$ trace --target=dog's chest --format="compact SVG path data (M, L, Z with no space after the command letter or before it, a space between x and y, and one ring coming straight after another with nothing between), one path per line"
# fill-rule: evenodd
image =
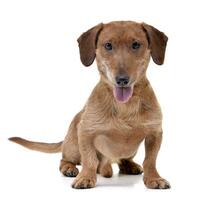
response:
M134 133L136 129L151 129L160 125L161 125L161 116L159 112L155 110L151 110L142 108L140 102L136 102L133 106L127 107L117 107L117 108L113 106L109 108L98 111L94 111L87 114L85 118L81 121L82 127L83 128L87 131L92 132L109 132L112 130L118 130L118 132L123 133Z

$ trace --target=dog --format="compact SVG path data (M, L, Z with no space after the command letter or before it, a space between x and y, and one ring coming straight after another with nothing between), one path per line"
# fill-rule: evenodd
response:
M134 175L144 173L143 180L147 188L156 189L165 189L170 188L169 182L161 177L156 168L156 160L160 147L162 139L162 115L160 107L153 90L146 76L146 71L151 57L156 65L162 65L164 61L165 53L168 37L162 32L152 26L145 23L139 23L131 21L116 21L105 24L100 23L82 34L78 39L81 63L85 66L90 66L96 60L101 79L95 87L83 109L74 117L69 127L68 133L62 142L50 144L30 141L17 137L9 138L10 140L28 148L34 150L50 153L62 152L62 158L60 164L60 170L62 174L68 177L76 177L72 185L73 188L81 189L92 188L96 186L97 172L104 177L111 177L113 173L111 163L118 163L120 173ZM132 160L136 154L139 146L144 139L145 145L145 158L143 164L143 168ZM76 165L82 164L82 169L80 174Z

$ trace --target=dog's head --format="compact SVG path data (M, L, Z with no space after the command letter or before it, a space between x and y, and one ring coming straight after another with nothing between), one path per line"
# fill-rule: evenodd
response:
M163 64L164 60L166 46L168 38L164 33L151 26L144 23L139 23L128 21L123 21L119 22L113 22L106 24L99 24L81 35L78 39L81 60L84 66L91 66L96 56L97 65L103 80L109 84L113 88L113 93L117 101L124 103L129 100L133 93L134 86L145 76L147 67L151 56L154 62L159 65Z

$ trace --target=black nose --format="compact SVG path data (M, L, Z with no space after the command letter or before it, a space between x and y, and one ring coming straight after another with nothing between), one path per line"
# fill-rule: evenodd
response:
M118 76L116 76L116 82L118 86L127 86L129 82L129 77L128 76L120 75Z

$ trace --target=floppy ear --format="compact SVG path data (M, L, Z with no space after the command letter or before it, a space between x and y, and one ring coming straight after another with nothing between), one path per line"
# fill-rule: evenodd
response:
M149 24L142 23L143 28L147 35L147 38L149 43L149 47L151 51L151 55L154 62L159 65L162 65L164 61L166 47L168 39L168 37L162 32L161 32L157 29L152 26L148 25Z
M80 58L83 65L88 66L90 66L93 62L95 58L96 54L95 52L96 50L96 46L98 38L98 36L103 27L103 24L101 23L85 32L79 37L77 41L78 41L80 54Z

